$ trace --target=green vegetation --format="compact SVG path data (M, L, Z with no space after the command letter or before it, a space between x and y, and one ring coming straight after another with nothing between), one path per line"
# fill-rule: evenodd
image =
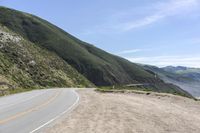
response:
M141 92L142 94L147 93L153 92L143 87L132 87L122 86L118 86L112 87L114 86L110 87L112 86L103 86L105 87L100 87L95 90L97 91L105 93L109 92L113 93L112 92L118 93L119 91L119 93L132 92Z
M92 82L96 85L101 86L117 84L125 84L141 82L156 82L153 75L137 65L119 57L110 54L91 45L81 41L65 32L59 28L35 16L17 11L4 8L0 8L0 23L7 27L11 30L16 32L25 38L36 44L41 47L45 48L53 52L54 52L71 65L75 68Z
M42 19L32 15L18 11L2 7L0 7L0 19L1 29L4 33L0 35L2 39L0 45L0 75L4 76L9 82L9 84L15 88L24 88L30 89L46 87L89 87L94 85L101 86L121 85L143 83L154 84L150 89L159 92L178 93L182 94L183 93L188 94L177 87L165 83L159 78L155 77L154 73L146 70L142 67L136 64L130 62L124 59L106 52L76 38L57 27Z
M5 94L9 93L25 91L26 90L51 87L89 87L94 86L88 80L81 75L73 68L55 54L37 46L14 33L10 31L5 27L0 26L0 42L1 46L0 51L0 78L1 76L0 84L0 88L1 92L5 92Z
M114 87L108 86L100 87L96 89L97 91L102 92L116 92L114 93L122 92L120 93L130 92L145 94L149 95L152 92L165 93L169 93L175 95L177 95L190 98L194 98L194 97L185 91L182 90L178 87L171 84L167 84L167 87L169 88L163 88L163 85L157 85L141 86L134 86L130 87L126 86L112 86ZM160 89L161 88L163 89Z

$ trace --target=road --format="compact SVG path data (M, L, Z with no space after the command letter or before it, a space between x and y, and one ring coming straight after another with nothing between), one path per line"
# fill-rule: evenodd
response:
M46 126L62 116L62 115L66 113L76 106L79 100L79 97L75 90L69 89L49 89L45 90L37 90L18 94L2 97L0 99L0 133L36 133Z

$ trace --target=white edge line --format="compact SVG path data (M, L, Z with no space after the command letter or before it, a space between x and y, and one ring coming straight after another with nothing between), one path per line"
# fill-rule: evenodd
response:
M76 94L77 98L74 104L73 104L66 110L52 119L42 125L35 129L28 133L33 133L39 130L49 124L56 120L63 115L69 111L75 106L76 106L80 99L78 93L74 90L72 91Z

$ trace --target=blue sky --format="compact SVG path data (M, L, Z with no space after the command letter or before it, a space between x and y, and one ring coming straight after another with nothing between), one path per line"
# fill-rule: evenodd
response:
M85 41L114 54L121 56L133 62L149 64L160 66L174 65L175 66L180 65L194 67L200 67L200 0L0 0L0 5L31 13L41 17L60 27L66 31Z

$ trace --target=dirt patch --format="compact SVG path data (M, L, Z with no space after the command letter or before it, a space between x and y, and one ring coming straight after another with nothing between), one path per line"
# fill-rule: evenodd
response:
M45 130L45 132L52 133L199 133L200 129L200 102L190 99L177 96L158 96L152 95L130 94L126 94L98 93L91 90L82 90L78 91L81 97L80 105L66 117L61 120L57 121L55 125Z

